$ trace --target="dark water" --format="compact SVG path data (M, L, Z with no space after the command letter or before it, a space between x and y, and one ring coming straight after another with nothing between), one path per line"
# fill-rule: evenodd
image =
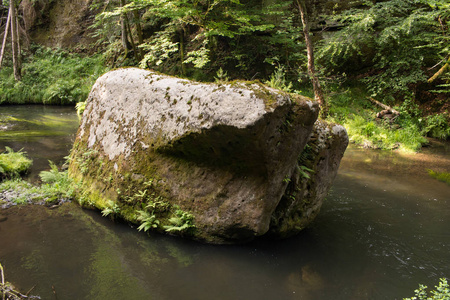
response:
M425 154L409 156L388 152L362 150L351 147L347 151L332 190L318 217L311 226L296 237L281 241L261 240L250 244L233 246L212 246L156 234L147 235L123 224L112 222L97 212L82 210L72 203L53 210L38 206L16 207L0 212L7 220L0 223L0 261L5 268L7 279L24 292L36 285L32 293L40 295L45 299L303 299L399 299L412 296L419 282L433 287L441 277L450 277L450 186L428 177L426 168L450 172L450 155L448 144L427 150ZM52 291L52 285L56 293L56 298Z

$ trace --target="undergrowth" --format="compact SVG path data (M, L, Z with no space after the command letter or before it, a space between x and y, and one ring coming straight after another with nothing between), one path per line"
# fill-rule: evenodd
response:
M340 87L331 92L328 100L330 103L330 112L328 120L334 122L343 124L347 130L350 141L367 148L381 149L385 149L389 150L398 149L404 152L416 152L420 150L423 145L428 143L427 136L445 140L450 137L450 129L448 117L443 114L424 117L418 106L412 98L406 98L401 105L393 107L401 114L396 118L389 120L377 119L375 114L383 109L375 106L369 100L369 95L360 87L351 86L346 89Z
M67 52L61 49L55 50L41 46L32 46L31 51L33 55L28 55L23 63L22 72L23 76L21 81L15 82L11 63L6 61L4 66L0 70L0 104L35 104L72 105L86 99L92 86L97 78L108 70L104 65L103 56L99 54L91 56L83 56Z
M441 278L438 286L435 286L435 290L432 290L429 295L427 290L427 286L420 284L418 289L415 290L415 296L410 298L404 298L404 300L449 300L450 298L450 287L448 284L447 279L443 278Z
M5 180L0 183L0 193L7 194L8 201L15 204L35 203L46 204L56 204L75 198L76 186L72 180L68 176L67 171L59 171L57 166L54 163L50 162L51 169L48 171L42 171L39 175L43 184L38 185L34 185L18 177L11 179Z

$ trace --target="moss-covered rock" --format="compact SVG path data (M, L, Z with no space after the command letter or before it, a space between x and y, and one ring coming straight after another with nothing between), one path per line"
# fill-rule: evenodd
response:
M270 235L281 237L287 237L296 234L306 227L317 215L337 173L341 159L348 144L348 137L345 128L340 125L327 123L319 119L315 124L313 131L306 146L302 152L298 157L296 168L292 176L288 179L289 184L275 212L273 213L270 228Z
M80 203L104 210L104 214L117 216L142 225L140 229L153 229L186 236L214 243L227 243L247 241L267 233L272 221L274 212L279 212L280 201L286 193L289 181L298 171L298 158L309 141L318 113L318 106L308 98L288 95L257 83L202 84L133 68L111 71L99 78L91 91L73 149L69 172L72 177L82 183L83 188ZM346 144L328 151L336 157L336 170ZM323 198L322 186L318 184L318 191L310 194ZM337 143L345 139L338 138Z

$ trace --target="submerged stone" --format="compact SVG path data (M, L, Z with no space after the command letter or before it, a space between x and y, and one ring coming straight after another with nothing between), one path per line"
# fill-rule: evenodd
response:
M344 127L317 122L318 104L305 97L290 95L257 83L204 84L158 74L135 68L110 71L98 79L89 96L73 149L69 174L82 185L81 204L102 209L104 215L116 216L141 225L139 229L164 231L214 243L231 243L248 241L268 233L279 236L287 236L297 232L308 224L317 213L334 177L348 142Z

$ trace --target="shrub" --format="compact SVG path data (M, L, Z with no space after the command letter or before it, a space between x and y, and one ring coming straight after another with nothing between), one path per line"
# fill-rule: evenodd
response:
M445 278L441 278L438 286L435 286L436 290L430 291L431 295L429 298L428 294L427 290L426 292L427 286L420 284L418 289L415 290L415 296L410 298L404 298L404 300L450 300L450 291L449 286L446 279Z

